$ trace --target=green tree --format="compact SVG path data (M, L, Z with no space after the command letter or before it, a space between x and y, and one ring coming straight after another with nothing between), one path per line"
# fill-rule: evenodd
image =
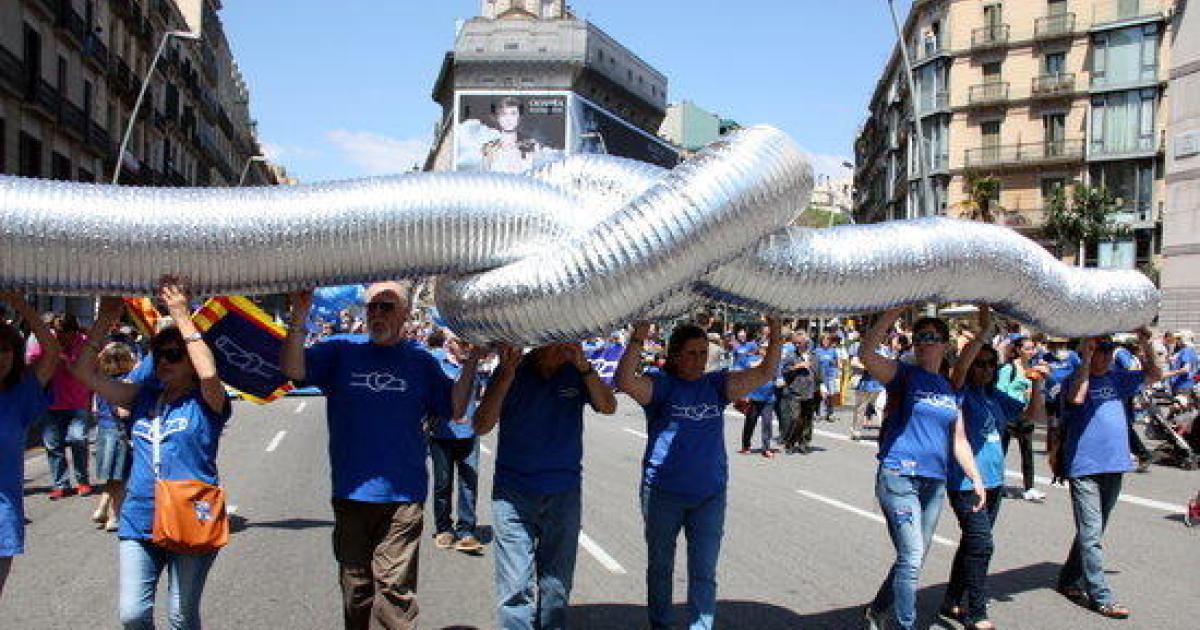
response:
M967 182L969 193L969 198L955 205L962 211L962 218L988 223L996 223L996 212L1002 212L1006 210L998 204L1000 188L1000 181L995 175L970 177Z
M837 225L846 224L850 222L849 218L844 213L840 212L822 209L815 206L810 206L795 220L794 224L798 226L816 228L825 228Z
M1115 199L1106 188L1074 184L1069 198L1064 188L1059 188L1046 202L1048 215L1044 229L1045 235L1056 243L1060 257L1071 251L1076 252L1078 265L1083 266L1085 250L1099 243L1127 238L1130 232L1129 227L1115 221L1114 216L1120 209Z

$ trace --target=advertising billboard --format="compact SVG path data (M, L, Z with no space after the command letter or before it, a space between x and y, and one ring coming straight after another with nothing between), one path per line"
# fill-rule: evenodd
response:
M569 97L568 92L512 93L482 93L462 92L457 95L455 131L455 170L519 173L562 157L566 150L566 133Z
M679 154L670 144L659 138L629 124L583 97L571 94L571 136L570 153L601 153L633 159L668 168L676 166L679 161Z

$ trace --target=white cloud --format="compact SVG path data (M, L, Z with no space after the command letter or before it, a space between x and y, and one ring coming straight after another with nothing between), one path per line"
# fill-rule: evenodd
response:
M374 175L395 174L410 171L414 165L423 165L429 149L429 140L415 138L399 139L375 133L343 130L339 129L327 133L325 138L339 150L343 159L358 169L360 175Z
M820 176L824 175L836 179L844 178L853 176L853 168L847 168L842 164L845 162L853 163L853 158L846 157L832 154L820 154L808 152L808 156L812 163L815 175Z

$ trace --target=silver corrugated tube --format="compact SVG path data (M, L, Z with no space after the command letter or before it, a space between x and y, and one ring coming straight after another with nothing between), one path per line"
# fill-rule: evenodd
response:
M673 171L609 156L574 155L524 176L470 173L428 173L284 188L172 189L117 187L0 177L0 288L72 294L146 294L164 273L185 273L199 294L260 293L405 276L442 276L436 297L442 314L457 332L477 341L502 340L528 344L575 339L609 330L635 318L677 316L704 297L777 314L812 316L862 312L927 301L984 302L1051 333L1078 335L1125 330L1151 321L1157 312L1159 293L1140 272L1068 268L1032 242L1003 227L942 218L817 230L786 227L808 204L814 183L810 163L787 136L767 126L728 135Z

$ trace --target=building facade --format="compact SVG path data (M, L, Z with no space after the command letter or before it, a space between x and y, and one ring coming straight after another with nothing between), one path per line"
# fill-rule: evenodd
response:
M1172 46L1169 90L1172 94L1169 127L1166 186L1167 190L1163 235L1163 268L1161 278L1163 300L1160 323L1168 329L1187 329L1200 333L1200 5L1193 1L1179 5L1179 27Z
M579 18L560 0L481 0L480 15L459 25L453 50L446 54L431 95L443 109L424 170L491 169L489 165L504 164L504 169L517 170L524 156L536 153L549 156L574 152L603 152L670 165L679 158L676 151L656 136L666 112L668 78L595 25ZM522 154L499 161L489 159L503 136L496 121L501 109L515 108L522 121L520 144L512 150ZM464 154L487 154L464 159Z
M1118 219L1132 228L1128 241L1103 244L1086 253L1088 264L1128 268L1153 264L1161 245L1161 223L1166 200L1164 165L1171 41L1176 27L1175 0L917 0L901 28L912 67L916 95L910 94L899 49L894 50L871 97L869 117L856 140L855 206L859 221L870 222L937 214L959 215L967 205L975 178L994 177L999 181L998 222L1036 237L1046 221L1046 200L1058 189L1076 182L1108 188L1122 208ZM927 161L933 203L922 203L921 158ZM916 106L925 144L918 146L910 101Z

